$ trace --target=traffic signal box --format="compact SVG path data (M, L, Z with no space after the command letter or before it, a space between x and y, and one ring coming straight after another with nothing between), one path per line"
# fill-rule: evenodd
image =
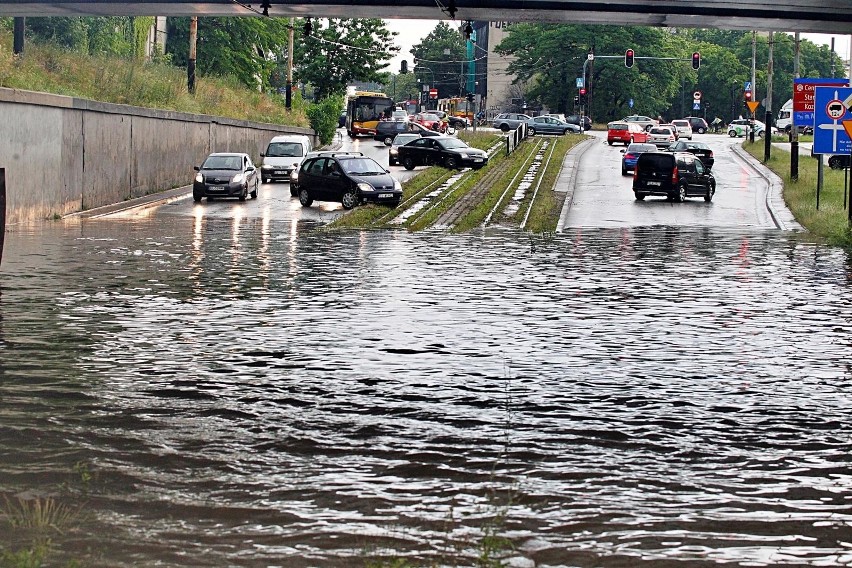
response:
M580 104L585 104L586 102L586 95L587 91L584 87L579 90L579 100Z
M628 68L632 68L634 64L634 50L632 49L627 49L625 53L625 66Z
M692 68L697 71L700 67L700 53L695 51L692 55Z

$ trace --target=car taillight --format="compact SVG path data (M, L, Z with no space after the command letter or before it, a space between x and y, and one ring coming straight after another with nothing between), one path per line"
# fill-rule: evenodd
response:
M679 181L678 170L676 167L673 169L672 178L672 185L675 186L677 185Z
M714 155L713 151L710 151L708 155L711 159L712 157L713 159Z
M634 167L634 174L633 179L636 180L638 179L639 166L638 161Z

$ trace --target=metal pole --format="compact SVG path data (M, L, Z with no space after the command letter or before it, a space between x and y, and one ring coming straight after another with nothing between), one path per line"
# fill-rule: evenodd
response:
M769 162L771 153L771 128L772 116L771 112L772 104L773 72L773 32L769 31L769 38L768 76L766 102L765 125L766 130L764 134L764 141L765 157L764 162Z
M820 194L821 189L823 184L824 168L823 160L823 156L821 154L816 156L818 157L817 174L816 203L816 210L819 210Z
M24 50L25 36L25 17L14 17L14 56L22 55Z
M752 50L751 73L752 100L757 102L756 75L756 31L752 31ZM754 124L752 124L752 128L750 130L749 137L750 143L754 144Z
M799 145L798 138L798 128L795 122L795 115L791 111L791 180L798 180ZM800 58L800 32L795 32L795 39L794 74L794 78L800 78L799 70Z
M288 56L288 61L286 85L285 105L288 110L292 109L292 82L293 60L294 36L294 21L292 17L289 20Z
M188 91L191 95L195 93L195 80L196 58L197 30L197 16L193 16L190 21L189 38L189 52L187 72L188 74Z
M0 263L2 260L2 256L6 224L6 197L5 174L5 169L0 167L0 230L3 230L0 233Z

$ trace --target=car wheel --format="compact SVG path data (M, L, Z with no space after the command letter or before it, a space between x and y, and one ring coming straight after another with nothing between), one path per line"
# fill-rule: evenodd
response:
M685 201L686 197L686 187L684 184L680 184L677 189L678 189L677 195L676 196L675 201L681 203Z
M645 195L638 193L634 193L635 199L638 201L642 201L645 199Z
M403 165L406 170L413 170L415 167L414 161L412 157L408 156L405 156L402 161Z
M384 144L388 146L389 146L392 144L393 140L393 138L389 136L388 136L384 138Z
M343 193L341 200L344 209L350 210L357 206L359 199L357 190L354 188L349 188Z
M458 165L458 159L454 156L448 156L445 161L445 167L449 169L457 169Z
M757 134L758 137L762 139L764 137L765 133L764 131L759 131Z
M530 127L529 130L529 134L530 136L534 136L536 134L536 130L534 127Z
M652 127L652 125L648 125L643 129L647 132L649 132Z
M203 196L199 194L195 193L193 193L193 201L197 203L201 201Z
M306 189L301 189L299 192L299 198L300 204L304 207L309 207L313 203L313 199L311 197L309 193Z
M262 183L265 184L270 183L270 178L263 177L261 180Z
M624 167L622 167L621 174L622 172L622 176L624 176L628 175L628 170Z
M294 188L291 184L290 191L291 198L292 197L297 197L298 195L298 190L295 186Z
M701 127L696 131L700 134L704 134L706 131L706 129L702 127Z
M246 184L243 188L242 192L239 197L239 201L243 202L246 201L249 192L248 191L248 184Z
M737 137L737 133L734 129L728 131L728 135L733 138Z
M259 184L256 180L254 189L251 193L251 198L253 199L257 199L258 197L258 190Z
M510 129L508 125L509 124L501 124L500 126L500 130L505 133L509 131Z
M613 141L608 141L608 143L611 147L614 143Z

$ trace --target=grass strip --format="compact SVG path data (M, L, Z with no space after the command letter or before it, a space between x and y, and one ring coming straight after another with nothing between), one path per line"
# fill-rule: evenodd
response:
M784 187L783 194L785 202L797 221L811 233L834 245L852 248L852 236L847 218L848 214L843 206L844 196L844 170L833 170L824 165L823 185L820 195L819 210L816 209L816 193L818 160L800 155L798 180L793 180L790 176L791 153L773 146L769 161L764 164L781 178ZM762 163L765 153L764 142L756 140L753 145L747 141L743 143L743 148ZM847 186L847 206L849 199L849 190Z
M541 180L540 186L534 200L531 193L518 212L519 218L522 219L528 209L531 209L525 230L535 233L550 233L555 232L566 196L566 192L556 192L555 187L566 154L575 146L587 138L585 136L569 135L556 139L556 146L547 166L539 171L538 176Z

